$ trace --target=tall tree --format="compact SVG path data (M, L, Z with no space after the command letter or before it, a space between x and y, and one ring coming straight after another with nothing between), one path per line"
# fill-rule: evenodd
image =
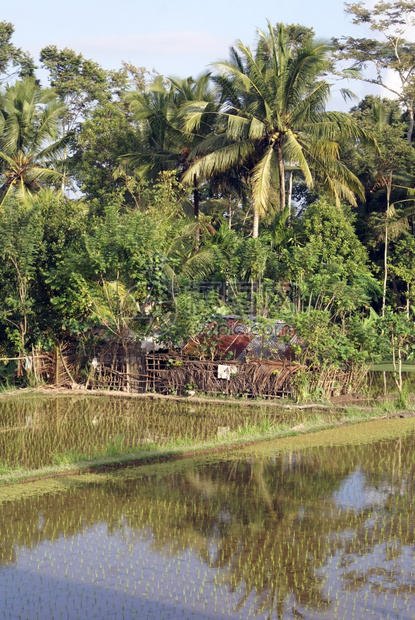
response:
M282 260L281 271L285 278L290 279L292 288L291 292L298 311L314 309L320 311L330 312L343 320L352 313L356 313L369 305L372 299L380 293L380 288L370 271L367 251L356 235L353 223L354 217L347 205L340 209L324 200L319 200L308 208L303 218L296 220L293 225L297 233L297 242L282 252Z
M220 72L217 81L222 91L221 104L217 129L193 149L190 155L194 162L184 175L184 180L189 182L193 175L206 179L218 173L237 168L245 170L251 186L254 211L253 236L258 237L259 218L265 214L272 203L284 211L287 195L285 181L287 164L294 165L301 171L307 185L311 187L315 178L319 178L326 190L338 200L345 198L355 205L355 194L362 195L362 187L359 181L340 161L337 141L340 131L344 135L365 137L363 133L346 114L325 111L325 106L331 89L323 76L328 67L330 47L325 44L305 39L304 45L292 35L295 31L278 24L275 30L269 23L268 33L259 31L259 39L255 52L241 42L231 49L231 60L215 63ZM188 127L197 122L206 105L201 103L198 110L194 107L189 113Z
M126 112L124 104L116 99L112 101L105 101L90 111L88 118L83 121L76 135L76 145L71 159L70 172L83 193L91 200L98 199L101 210L105 204L122 201L126 204L136 204L139 184L134 175L120 169L120 163L119 158L128 150L139 151L142 144L140 132L130 114Z
M14 32L14 25L6 21L0 21L0 82L9 79L13 76L17 75L21 78L26 77L33 77L35 68L33 60L28 53L24 52L13 44L11 40Z
M379 148L376 155L375 164L375 182L373 190L383 189L385 193L385 209L383 226L384 248L384 273L382 307L382 316L385 316L386 300L386 295L389 267L388 263L390 235L394 233L397 237L403 229L407 228L407 217L402 218L400 223L397 217L397 207L409 201L413 210L414 199L401 197L392 203L392 193L395 188L401 193L404 189L406 193L409 188L402 184L405 177L406 182L411 181L409 170L415 162L413 149L401 139L401 134L396 131L397 127L393 123L393 118L388 114L385 106L380 103L373 108L373 119L377 130Z
M123 63L122 69L114 71L106 71L99 64L68 48L58 49L54 44L42 49L40 58L42 65L48 72L50 85L58 97L65 105L61 120L61 130L63 134L72 132L72 139L64 153L64 172L75 181L75 189L79 187L89 197L108 202L123 198L123 182L115 179L114 174L119 165L118 157L129 149L138 150L139 135L131 115L123 100L125 93L133 88L142 91L153 73L142 67L136 67L130 63Z
M13 208L3 210L0 215L0 254L2 267L1 272L2 285L0 289L0 319L6 326L6 332L10 341L14 347L14 351L18 351L24 355L28 336L31 330L34 316L32 288L35 280L36 266L43 232L38 212L18 203L14 203Z
M113 72L107 72L99 64L68 48L59 50L54 44L41 49L40 59L42 66L49 72L49 81L52 88L64 105L61 117L61 131L63 135L72 133L72 139L63 152L62 171L63 169L62 186L63 191L68 179L68 173L71 163L70 156L77 146L77 135L83 122L90 116L99 104L103 105L111 99L111 88L113 81ZM124 72L116 73L115 80L118 84L118 78L124 79Z
M407 141L411 143L414 130L415 114L415 43L405 38L409 30L415 26L415 6L411 0L380 0L372 7L362 2L346 4L346 12L350 14L354 24L367 25L379 38L362 38L344 37L339 40L335 38L334 43L338 50L335 56L341 61L349 59L354 61L353 65L345 72L346 76L373 84L381 86L398 99L408 115ZM374 69L374 74L361 72L370 64ZM391 79L391 70L399 83Z
M390 262L388 258L390 243L397 239L408 226L408 217L413 213L415 201L410 195L415 182L413 171L415 164L415 152L412 146L408 144L405 138L405 124L402 120L402 114L398 102L367 95L352 111L355 120L376 137L377 149L370 148L360 145L348 153L349 164L364 183L367 197L367 211L372 214L369 221L375 232L374 246L376 255L379 247L382 247L383 291L382 314L385 312ZM366 233L371 232L365 218Z
M83 55L67 48L60 50L54 45L45 47L41 50L40 59L42 66L49 72L49 81L52 88L65 105L65 114L63 118L63 132L66 133L75 129L80 120L84 118L91 107L104 98L108 86L107 81L108 77L107 73L98 63L84 58Z

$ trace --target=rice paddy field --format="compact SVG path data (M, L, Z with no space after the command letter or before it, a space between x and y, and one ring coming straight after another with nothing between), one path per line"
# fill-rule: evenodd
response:
M81 475L68 475L0 486L0 618L56 619L127 618L169 619L276 618L415 618L415 417L371 422L292 437L279 438L221 452L120 469L101 469ZM189 403L146 403L125 399L78 398L28 399L14 397L0 402L1 437L0 454L4 469L17 466L40 467L69 454L95 454L118 449L116 443L138 447L166 441L169 432L179 439L217 437L218 428L230 427L230 433L248 427L246 409L231 407L196 406ZM273 412L258 408L249 409L249 427L266 428L275 423L288 426L293 423L283 416L294 416L296 425L306 425L313 413Z
M9 399L0 400L0 476L19 469L34 470L55 465L76 464L82 461L114 457L130 453L145 453L161 447L167 449L172 446L183 446L210 441L214 442L222 437L237 438L249 434L261 434L279 429L283 431L305 423L318 424L321 419L317 411L299 412L267 407L238 407L234 405L196 404L190 400L180 402L122 398L103 396L67 396L51 397L15 395ZM325 414L325 419L335 422L339 418L338 414Z

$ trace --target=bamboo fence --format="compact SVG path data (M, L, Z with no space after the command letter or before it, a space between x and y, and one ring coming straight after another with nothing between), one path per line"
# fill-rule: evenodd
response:
M27 356L15 358L0 358L0 362L18 360L20 367L29 366L34 383L42 382L57 387L69 387L75 389L81 386L91 389L104 389L122 391L129 393L151 393L189 395L193 391L208 395L272 399L294 396L296 392L296 377L300 371L305 372L308 391L312 393L318 391L327 398L358 390L366 376L367 369L362 367L346 370L323 370L308 368L287 360L252 359L240 362L232 361L190 359L174 353L163 353L145 354L138 343L125 343L107 342L97 353L95 358L88 359L82 375L80 371L81 363L74 347L56 348L50 352L32 351L29 364ZM218 370L221 365L229 368L229 376L222 379Z

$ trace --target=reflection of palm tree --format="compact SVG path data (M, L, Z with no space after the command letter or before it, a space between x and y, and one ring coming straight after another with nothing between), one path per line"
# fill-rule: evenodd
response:
M315 575L316 568L324 564L325 559L331 550L331 540L322 534L329 522L327 513L321 502L321 493L325 486L307 503L307 510L304 518L299 519L304 498L288 497L287 491L299 476L298 470L280 476L279 468L266 466L264 460L256 458L244 483L249 487L251 500L257 509L243 527L237 517L220 542L212 566L224 570L224 580L234 592L243 583L245 592L238 604L238 610L243 608L251 594L255 594L258 614L277 612L278 617L282 617L287 599L294 593L298 604L320 609L329 604L322 591L322 582ZM238 485L241 485L241 472L239 468Z
M32 79L26 79L9 87L0 95L0 177L2 181L2 203L11 190L17 190L22 198L27 192L32 193L37 191L46 184L59 182L62 176L53 166L53 160L60 152L68 137L59 138L59 122L64 106L58 102L52 92L40 89Z

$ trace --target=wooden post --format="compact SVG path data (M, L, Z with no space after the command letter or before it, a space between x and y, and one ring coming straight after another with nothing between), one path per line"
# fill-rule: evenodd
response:
M130 389L133 393L138 391L138 381L136 377L139 374L138 365L136 352L133 348L132 355L129 354L129 371L131 375L130 378Z
M59 382L59 357L58 346L56 346L55 349L55 384L56 386Z

